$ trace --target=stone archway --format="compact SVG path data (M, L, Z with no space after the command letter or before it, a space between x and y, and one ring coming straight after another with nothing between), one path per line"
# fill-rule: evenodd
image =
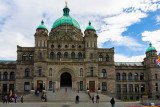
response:
M72 87L72 77L70 73L66 72L65 72L61 74L60 81L60 87Z
M68 85L66 84L62 84L63 80L65 80L65 77L67 79L68 77L69 79L68 83L69 83L69 87L72 87L72 89L75 89L75 74L73 69L71 68L63 68L61 69L60 69L57 75L57 86L56 84L57 87L56 88L60 89L62 86L65 87L65 85ZM64 76L68 76L66 77ZM62 80L62 82L60 81ZM62 76L62 79L61 78Z

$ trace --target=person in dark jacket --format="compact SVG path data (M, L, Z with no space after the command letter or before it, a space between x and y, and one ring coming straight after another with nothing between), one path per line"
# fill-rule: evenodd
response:
M75 103L78 104L79 102L79 97L77 93L76 98L76 99Z
M112 106L113 107L115 107L115 101L113 97L112 98L110 101L110 102Z

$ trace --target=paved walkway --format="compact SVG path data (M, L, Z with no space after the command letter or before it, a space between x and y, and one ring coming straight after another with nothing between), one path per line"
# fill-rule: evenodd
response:
M22 103L4 104L0 103L0 107L111 107L110 103L108 102L101 102L98 104L94 103L94 104L91 102L81 102L78 104L76 104L72 102L62 102L64 103L60 102L62 103L53 102L55 103L51 102L40 102L42 103L38 102L40 103L26 103L20 104ZM139 104L139 102L116 102L116 103L115 107L131 107L136 106L136 107L140 106L139 107L143 105Z

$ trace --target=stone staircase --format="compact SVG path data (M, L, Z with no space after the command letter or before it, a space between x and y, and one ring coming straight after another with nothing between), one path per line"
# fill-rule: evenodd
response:
M47 94L47 101L50 102L75 102L75 98L77 94L78 94L80 98L80 102L86 102L90 101L90 100L89 96L84 92L86 91L79 91L79 93L76 92L71 89L71 87L67 87L67 91L66 93L65 90L66 87L62 87L61 89L53 93L52 90L50 93L49 91L45 94Z
M49 91L45 92L45 93L47 96L47 102L75 102L75 98L77 94L79 95L80 99L78 100L81 102L91 102L89 95L84 91L79 91L79 93L77 93L77 90L76 92L71 89L73 88L69 87L62 87L61 89L55 92ZM23 99L24 97L24 102L41 102L41 95L42 95L40 92L39 96L37 96L33 93L31 93L29 94L24 96ZM100 102L109 102L111 99L112 98L108 96L103 94L99 94L100 98ZM96 101L96 97L97 93L90 93L90 95L94 94L95 98L95 102ZM20 100L20 96L19 95L18 102L20 102L21 98ZM65 92L65 88L67 88L67 92ZM117 101L120 101L116 99L114 99Z

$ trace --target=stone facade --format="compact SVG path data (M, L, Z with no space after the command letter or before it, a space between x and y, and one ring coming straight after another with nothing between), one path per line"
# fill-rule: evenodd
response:
M48 33L48 30L43 28L37 28L35 35L35 47L25 47L17 46L17 61L0 61L0 93L2 94L9 93L9 90L13 90L13 92L21 94L28 93L32 90L37 90L41 91L43 90L56 92L58 90L62 87L70 86L73 90L78 91L83 91L90 90L90 92L98 92L98 90L102 93L112 96L115 96L120 99L139 99L145 90L149 95L149 97L155 97L160 96L160 68L155 63L156 58L157 60L156 50L146 52L146 57L143 62L132 63L126 62L114 62L114 48L107 48L103 49L97 47L97 39L98 37L94 29L88 29L84 31L84 36L80 29L79 29L74 26L67 23L63 23L65 24L60 25L53 29Z

